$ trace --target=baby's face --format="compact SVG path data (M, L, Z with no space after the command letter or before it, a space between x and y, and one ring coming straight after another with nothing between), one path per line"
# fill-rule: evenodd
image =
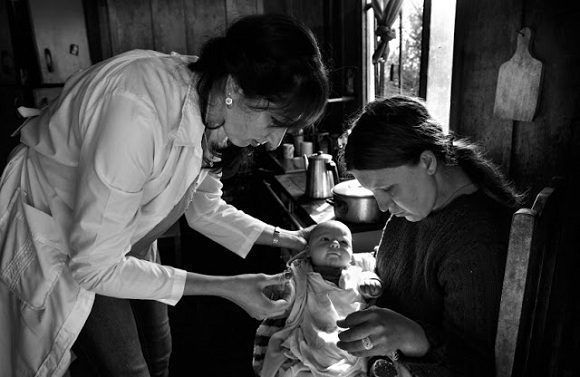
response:
M342 268L349 265L352 257L352 238L351 233L347 226L338 222L326 222L318 225L312 232L309 239L310 257L313 264L317 266L336 267Z

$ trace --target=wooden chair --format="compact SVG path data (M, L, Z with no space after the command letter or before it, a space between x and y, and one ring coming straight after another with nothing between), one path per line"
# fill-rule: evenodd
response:
M551 352L545 349L547 340L545 336L552 289L561 229L558 219L560 200L561 182L555 179L552 185L543 189L536 197L532 207L519 209L513 216L512 220L500 308L495 348L496 364L496 377L546 376L548 360L543 354Z

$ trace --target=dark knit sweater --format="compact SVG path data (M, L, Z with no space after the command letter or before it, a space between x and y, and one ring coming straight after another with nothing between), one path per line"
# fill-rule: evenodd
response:
M430 343L430 350L425 357L417 358L403 357L402 361L414 376L494 376L494 344L512 210L501 206L480 191L471 194L460 196L440 211L435 211L420 222L410 222L402 218L391 218L385 226L377 260L377 273L384 283L384 293L376 305L394 310L421 324Z

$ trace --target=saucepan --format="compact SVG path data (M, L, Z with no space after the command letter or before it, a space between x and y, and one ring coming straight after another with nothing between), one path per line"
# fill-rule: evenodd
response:
M380 222L384 219L384 215L380 210L378 204L371 191L361 186L357 179L352 179L340 183L334 186L332 190L333 198L326 201L333 205L336 219L342 221L353 223L376 223Z

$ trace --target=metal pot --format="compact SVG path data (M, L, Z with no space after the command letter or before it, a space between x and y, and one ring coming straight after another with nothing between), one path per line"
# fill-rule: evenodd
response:
M332 189L333 199L328 201L334 206L334 212L337 220L353 223L377 223L383 221L383 214L379 208L376 200L371 191L361 186L358 180L354 179L339 183Z

